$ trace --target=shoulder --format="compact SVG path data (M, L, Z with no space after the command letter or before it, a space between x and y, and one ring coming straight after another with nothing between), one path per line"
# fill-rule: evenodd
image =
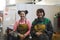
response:
M44 21L50 22L52 21L48 18L43 18L46 20Z
M28 19L25 20L28 22L30 22L30 20Z
M34 22L38 20L36 17L33 21Z
M20 20L16 20L15 23L19 23Z
M35 24L36 23L38 19L36 18L35 18L32 23L33 24Z
M27 23L31 23L29 19L26 19L26 23L29 24Z

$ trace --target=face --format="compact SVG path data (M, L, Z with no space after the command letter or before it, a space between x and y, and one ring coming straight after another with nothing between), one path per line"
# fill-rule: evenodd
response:
M39 18L42 18L43 17L43 13L44 12L40 13L41 12L37 13L37 17Z
M25 12L22 12L18 15L22 18L20 19L24 19L26 15Z

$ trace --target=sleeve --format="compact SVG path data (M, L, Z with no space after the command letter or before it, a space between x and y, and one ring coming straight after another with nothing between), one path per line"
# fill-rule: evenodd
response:
M50 20L47 25L47 27L45 31L49 37L52 37L53 33L53 28Z
M29 20L28 21L27 25L28 23L28 29L29 29L24 35L26 36L30 34L31 26L31 24Z
M37 22L36 18L32 23L31 32L30 32L32 37L33 36L34 36L36 32L35 31L34 27L36 24L36 20Z
M16 31L18 25L18 21L16 21L13 27L14 27L13 30L14 31Z

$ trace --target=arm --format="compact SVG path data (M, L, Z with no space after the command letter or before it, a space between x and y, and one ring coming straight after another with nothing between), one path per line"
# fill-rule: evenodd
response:
M23 35L28 36L30 34L31 26L31 24L29 20L28 21L28 28L29 30Z
M36 32L35 31L34 27L36 23L37 20L36 19L32 22L31 33L30 31L31 35L31 36L35 35Z
M35 35L36 32L34 30L34 26L32 24L31 30L30 34L31 32L31 36Z
M53 33L53 28L50 20L47 25L47 29L45 31L49 37L52 37Z
M17 27L19 23L19 21L16 21L14 25L13 31L16 31L17 29ZM21 35L23 34L18 33L18 35L22 36Z
M18 25L18 21L16 21L14 25L13 31L16 31Z

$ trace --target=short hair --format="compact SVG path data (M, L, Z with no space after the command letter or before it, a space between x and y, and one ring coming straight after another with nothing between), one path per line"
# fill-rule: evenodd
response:
M18 14L21 14L19 13L24 12L26 14L28 14L28 11L26 10L18 10Z
M37 9L37 13L42 13L43 11L43 16L45 16L45 14L44 9L40 8L41 9Z

